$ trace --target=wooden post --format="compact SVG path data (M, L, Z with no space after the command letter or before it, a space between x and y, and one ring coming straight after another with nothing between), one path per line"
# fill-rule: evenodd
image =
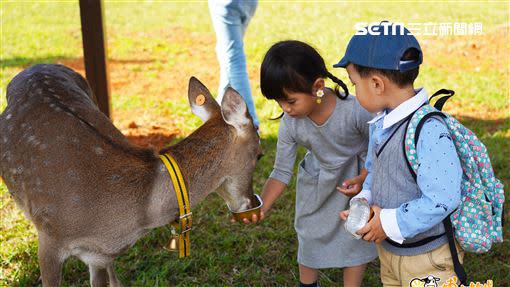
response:
M106 36L103 18L103 0L79 0L82 34L83 46L86 77L95 95L98 102L99 109L109 117L111 113L109 77L107 63L107 51Z

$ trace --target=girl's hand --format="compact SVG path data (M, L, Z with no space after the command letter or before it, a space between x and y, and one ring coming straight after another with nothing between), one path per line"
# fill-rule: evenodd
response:
M372 209L374 211L374 215L372 219L362 228L355 233L362 235L364 240L379 243L383 240L387 238L387 236L384 231L380 220L380 216L381 208L373 204Z
M339 186L336 187L338 191L344 194L349 197L352 197L358 194L362 190L362 186L368 174L367 170L363 168L358 176L356 176L350 179L348 179L343 182L341 187Z
M276 200L286 188L286 184L278 180L271 178L269 178L264 185L261 195L261 200L262 198L263 205L260 212L260 216L253 215L251 219L243 219L244 224L253 224L257 223L261 221L265 218L265 214L269 212L273 204ZM231 217L231 222L236 222L236 220Z
M340 212L339 215L340 219L344 221L346 221L349 214L349 210L344 210Z
M254 216L253 214L251 220L245 218L243 221L246 224L253 224L257 223L261 221L265 218L265 214L264 210L261 210L260 213L260 217L254 214ZM237 222L232 216L231 218L231 222L233 223Z
M362 189L362 184L364 180L364 179L359 176L350 179L348 179L343 182L341 187L337 185L336 189L340 192L349 197L352 197L358 194Z

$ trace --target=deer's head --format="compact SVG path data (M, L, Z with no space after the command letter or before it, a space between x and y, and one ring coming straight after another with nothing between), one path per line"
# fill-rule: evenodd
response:
M231 210L236 211L244 210L259 204L253 194L252 178L258 158L262 155L260 144L260 139L243 98L233 88L227 88L220 106L212 97L208 89L197 79L193 77L190 79L188 96L192 112L206 122L188 138L197 140L195 144L197 150L207 145L207 152L216 159L214 163L209 163L209 169L214 169L212 179L217 184L211 188L218 190L218 194L225 200ZM208 167L201 167L202 171Z

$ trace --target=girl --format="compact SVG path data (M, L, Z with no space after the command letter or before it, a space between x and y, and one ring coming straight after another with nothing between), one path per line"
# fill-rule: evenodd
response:
M371 114L362 108L355 97L349 95L346 85L326 70L324 61L315 49L305 43L297 41L283 41L273 45L266 54L261 67L261 91L267 99L276 100L283 110L278 135L277 152L273 170L262 191L262 197L264 204L261 216L261 220L290 182L298 145L304 146L308 150L298 169L296 193L295 226L299 242L298 255L300 286L318 286L318 269L337 267L344 268L344 286L361 286L365 265L377 257L375 245L362 240L357 240L344 230L343 223L338 216L338 211L348 208L349 197L359 192L361 183L366 175L362 170L368 147L368 121L372 118ZM334 90L325 87L324 78L329 78L338 85ZM342 193L335 192L335 187L343 181ZM339 85L343 88L345 94L339 93Z

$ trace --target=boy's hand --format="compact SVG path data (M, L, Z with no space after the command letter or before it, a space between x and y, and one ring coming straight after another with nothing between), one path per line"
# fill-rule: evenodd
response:
M264 210L261 210L260 212L260 216L259 218L256 214L252 215L251 221L248 219L243 219L243 222L246 224L253 224L257 223L261 221L265 218L265 215ZM232 216L231 218L231 222L233 223L237 222Z
M352 197L358 194L362 189L362 185L365 179L366 175L363 174L346 180L342 183L342 186L337 186L336 189L340 192L344 194L349 197Z
M372 209L374 211L374 215L372 219L362 228L355 233L362 235L364 240L379 243L388 237L387 236L384 231L380 220L380 216L381 208L373 204Z

